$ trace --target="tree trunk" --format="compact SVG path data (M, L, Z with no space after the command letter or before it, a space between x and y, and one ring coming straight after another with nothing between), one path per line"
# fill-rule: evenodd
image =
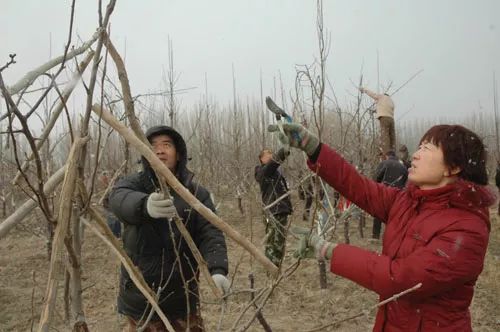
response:
M349 232L349 218L345 218L347 219L343 222L344 224L344 233L345 243L348 244L350 243Z
M67 168L61 193L59 206L58 219L52 248L50 266L48 280L43 309L41 315L38 330L40 332L48 332L50 328L50 324L55 306L58 284L64 272L64 266L62 263L64 238L67 236L67 229L69 225L69 220L71 216L72 200L77 174L77 156L81 148L88 140L88 138L77 138L74 142L68 157Z
M81 223L79 210L75 208L72 215L72 245L75 261L70 262L70 273L71 277L70 282L71 308L71 319L73 323L73 331L88 331L83 308L81 273L81 247L82 245L80 229L81 231Z
M319 274L320 288L323 289L327 289L327 277L326 264L324 259L320 259L319 261L318 259Z

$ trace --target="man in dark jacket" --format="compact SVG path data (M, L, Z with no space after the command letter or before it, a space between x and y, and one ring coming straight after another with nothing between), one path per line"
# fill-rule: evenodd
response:
M403 145L400 146L399 150L401 163L408 169L411 167L411 161L409 156L409 152L407 146L403 144Z
M377 167L375 173L374 180L380 183L382 183L388 186L400 188L404 187L408 178L408 171L405 165L400 162L397 158L395 152L392 150L388 150L385 155L385 160L381 161ZM381 227L382 221L374 217L373 221L372 238L376 239L380 239Z
M495 183L498 190L500 191L500 159L498 162L497 160L497 165L495 177ZM497 214L500 216L500 204L499 202Z
M313 185L313 179L310 178L300 184L298 191L299 199L305 201L303 216L302 215L303 221L307 221L310 216L311 207L315 197L315 189ZM317 186L319 193L317 196L319 201L323 201L324 195L323 189L320 184L319 186ZM302 178L302 173L299 173L299 178Z
M166 199L159 191L158 181L148 162L143 158L143 170L118 181L110 194L110 208L124 224L124 230L122 235L124 248L134 263L141 271L146 281L153 291L159 292L159 305L177 331L184 331L188 325L191 331L204 331L199 310L198 285L198 266L188 246L171 218L177 213L185 225L207 264L215 284L225 293L229 288L229 282L226 277L228 270L227 250L223 233L194 210L175 192L171 191L173 199ZM187 148L184 140L178 132L168 126L154 126L145 133L159 159L175 174L178 180L206 206L214 211L214 206L209 193L205 188L192 181L193 174L187 169ZM147 301L131 280L126 271L122 266L118 299L118 311L128 317L130 330L134 330L143 324L151 308ZM148 326L152 330L167 331L155 313Z
M262 150L259 156L260 165L255 166L255 179L259 184L262 196L262 201L265 206L269 205L288 192L288 188L287 183L280 169L280 165L286 158L288 154L282 147L277 153L273 154L271 150L267 149ZM276 266L280 266L284 255L285 243L286 237L285 235L288 215L292 214L292 207L289 195L265 211L266 217L266 237L265 254Z

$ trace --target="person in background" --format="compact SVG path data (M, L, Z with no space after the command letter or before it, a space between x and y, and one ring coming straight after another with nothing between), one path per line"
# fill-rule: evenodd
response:
M408 175L408 171L406 167L398 160L394 151L390 150L385 154L385 159L379 163L375 171L374 181L385 185L402 189L405 185L407 181ZM380 239L382 221L376 217L373 219L372 238L375 239Z
M390 96L386 93L380 94L374 92L368 89L361 87L360 89L361 93L365 93L374 100L376 108L376 117L379 121L380 126L380 130L381 146L383 153L387 152L389 150L396 150L396 136L395 132L394 111L394 103Z
M255 168L255 178L259 185L262 197L262 202L265 207L275 202L279 198L288 192L288 186L280 167L281 163L283 163L288 155L284 148L280 148L274 155L271 149L263 149L259 154L259 164ZM266 229L265 254L276 266L280 267L284 256L285 250L286 233L288 222L288 217L292 212L292 206L289 194L270 208L265 210Z
M121 224L119 220L111 210L109 204L109 193L103 200L103 206L105 213L107 224L110 229L115 237L120 239L121 235Z
M497 161L497 165L495 177L495 183L498 190L500 191L500 161ZM497 214L500 216L500 202L499 202Z
M303 221L308 221L315 196L313 183L313 179L309 178L300 184L298 191L299 199L305 201L304 210L302 217ZM317 187L319 192L318 197L319 202L323 201L324 197L324 191L319 182ZM299 177L302 177L302 173L301 173Z
M409 169L411 166L411 162L409 157L409 153L408 149L406 145L401 145L399 149L399 156L400 160L407 169Z

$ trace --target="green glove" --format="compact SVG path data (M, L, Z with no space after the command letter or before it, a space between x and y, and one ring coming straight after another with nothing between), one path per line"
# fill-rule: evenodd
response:
M316 150L320 143L318 137L309 131L301 125L296 123L284 123L282 127L285 134L281 133L278 125L268 125L268 132L279 132L279 139L282 144L286 145L288 144L293 147L303 150L310 157Z
M323 239L319 236L311 233L310 229L296 226L292 226L290 230L292 234L296 235L298 237L298 241L296 249L294 253L294 257L299 258L310 258L323 259L330 260L334 249L336 244L327 241Z

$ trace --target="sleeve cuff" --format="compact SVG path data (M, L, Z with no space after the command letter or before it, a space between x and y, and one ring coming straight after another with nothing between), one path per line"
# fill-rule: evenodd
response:
M316 163L317 160L319 156L321 149L322 143L320 143L316 149L313 153L313 154L309 156L309 159L313 164Z
M215 268L210 271L210 273L212 276L216 274L220 274L225 276L227 275L227 271L223 270L225 269L219 268Z

